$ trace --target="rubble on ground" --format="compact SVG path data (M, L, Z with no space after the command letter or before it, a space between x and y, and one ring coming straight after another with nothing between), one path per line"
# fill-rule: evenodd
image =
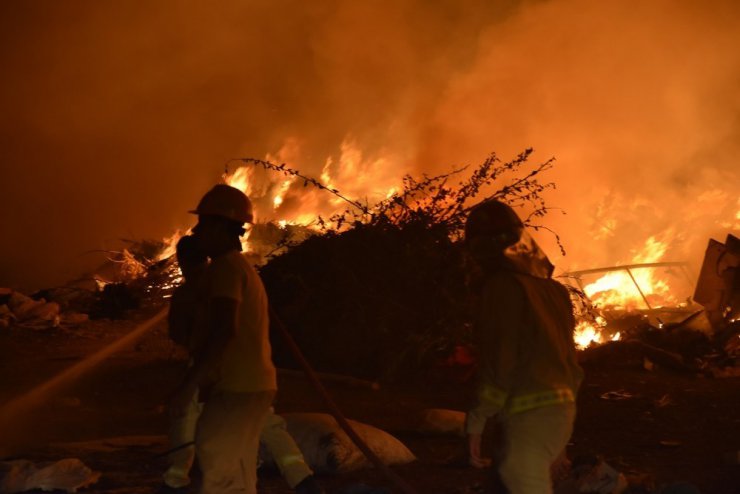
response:
M48 301L44 297L34 298L17 291L2 288L0 292L0 328L7 328L11 326L22 328L37 330L60 327L72 327L86 322L89 317L85 314L70 311L62 312L60 304L55 301Z
M3 475L0 484L0 494L13 494L40 489L46 491L62 490L68 493L75 493L79 490L96 483L102 473L93 471L78 459L74 458L67 458L54 462L36 463L26 460L17 460L5 462L0 462L0 471Z

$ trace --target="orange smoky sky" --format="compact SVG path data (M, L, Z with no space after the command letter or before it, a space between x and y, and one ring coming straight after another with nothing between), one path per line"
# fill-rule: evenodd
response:
M412 0L342 1L102 2L94 1L0 2L1 111L0 116L0 284L28 290L63 283L104 260L95 250L117 248L121 238L161 238L194 222L186 212L216 180L228 158L276 156L318 179L328 160L341 164L343 154L355 153L360 169L336 174L336 187L362 195L362 187L340 180L360 176L366 188L410 172L438 173L457 165L481 162L491 150L507 158L527 147L535 147L535 159L558 158L550 177L558 186L549 200L569 213L553 215L548 224L561 233L569 254L563 259L548 249L562 269L625 262L653 235L671 243L670 260L698 259L709 235L721 236L737 229L740 136L740 5L733 1L502 1ZM300 207L299 189L286 197L286 207Z

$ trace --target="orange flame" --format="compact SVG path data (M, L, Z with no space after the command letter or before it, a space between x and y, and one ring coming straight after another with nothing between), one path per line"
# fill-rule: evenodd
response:
M595 322L583 321L579 322L576 327L574 333L574 340L578 349L582 350L592 345L604 343L607 338L604 334L604 329L607 325L605 320L601 317L597 317ZM619 341L622 335L618 332L608 338L611 341Z
M677 299L671 294L671 288L665 280L657 279L655 270L650 268L632 268L623 270L610 272L584 287L583 291L597 307L615 310L630 310L663 307L677 304ZM656 236L648 238L642 250L633 257L632 261L635 265L661 261L668 247L668 242L659 241Z

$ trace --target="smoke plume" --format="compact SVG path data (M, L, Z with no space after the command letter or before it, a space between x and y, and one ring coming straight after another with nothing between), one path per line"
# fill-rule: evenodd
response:
M740 8L734 1L652 1L636 4L611 0L507 1L405 0L366 2L223 1L216 4L172 2L78 2L7 2L0 5L0 60L3 70L0 123L0 233L0 284L28 290L62 283L103 261L102 254L89 251L121 248L120 238L162 238L193 223L187 212L218 178L226 161L237 156L276 157L317 178L330 168L336 187L357 196L381 193L406 172L444 173L456 165L481 162L491 150L507 158L526 147L535 147L538 159L558 158L550 177L559 186L549 200L569 214L553 213L547 224L562 234L568 255L561 259L548 249L561 269L629 262L651 236L671 244L665 258L698 262L708 235L721 236L740 227L737 187L740 151ZM300 185L286 193L285 212L302 207ZM351 172L338 165L352 160Z

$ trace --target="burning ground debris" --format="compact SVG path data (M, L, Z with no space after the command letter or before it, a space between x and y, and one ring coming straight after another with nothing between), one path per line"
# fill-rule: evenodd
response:
M350 201L350 208L326 220L318 219L324 235L316 235L270 259L260 270L272 301L311 360L331 371L356 373L377 378L391 378L399 373L450 361L468 341L470 326L469 308L466 303L470 279L464 276L466 261L459 242L467 205L492 196L513 203L532 202L537 208L529 220L542 217L548 210L539 194L550 185L538 182L539 174L553 165L550 161L525 171L527 152L510 163L499 163L494 156L457 186L448 185L457 174L424 178L418 181L406 176L403 190L374 206ZM581 346L621 339L599 351L641 355L640 365L715 376L732 375L738 363L730 348L739 336L729 317L725 329L710 326L702 308L687 295L694 286L685 262L661 262L666 247L652 237L634 260L636 264L604 269L602 278L586 285L580 278L574 288L574 299L579 306L579 328L591 329L595 335ZM522 173L525 177L478 199L477 193L507 172ZM283 166L257 160L248 162L316 183ZM280 364L287 365L288 356L275 340L276 356ZM581 355L588 361L590 350Z
M393 191L375 204L347 198L336 189L284 165L256 159L239 160L245 165L224 176L225 182L251 192L251 168L287 177L265 202L278 209L288 188L297 184L331 195L345 208L300 224L272 220L253 225L244 239L244 251L259 268L273 305L306 355L320 370L376 379L392 379L405 372L442 365L467 367L458 377L471 377L474 357L458 362L455 356L465 349L470 337L469 285L473 282L460 240L469 207L491 197L532 210L525 223L536 229L547 228L536 223L549 212L541 193L555 185L540 179L555 163L551 160L532 165L529 149L507 163L492 155L476 168L462 168L441 176L403 177L403 188ZM725 245L712 240L694 298L706 307L675 295L677 283L692 285L685 263L661 262L665 247L651 237L633 264L568 273L560 277L571 286L580 321L575 335L584 359L620 360L653 369L657 366L683 372L720 376L736 374L738 329L727 309L738 285L731 270L737 267L737 239L731 236ZM130 309L161 304L182 279L173 255L176 242L185 232L178 232L163 241L128 242L127 248L112 253L84 288L68 287L33 294L34 301L56 304L62 309L97 317L122 318ZM275 360L282 368L295 366L279 338L273 338ZM718 276L707 265L720 262L729 267ZM1 315L7 322L16 316Z
M531 213L525 223L534 228L545 228L537 223L548 211L541 193L555 185L541 181L541 175L553 166L554 160L531 164L531 150L527 150L506 163L493 154L476 168L466 167L439 176L403 177L403 187L374 204L346 198L337 190L290 168L261 160L243 159L244 164L287 176L290 183L298 182L334 196L345 208L326 217L319 216L310 226L260 222L252 227L245 239L245 252L260 268L270 299L310 361L321 370L375 378L391 378L403 370L436 363L468 340L470 331L465 260L460 243L465 217L472 204L494 197L514 205L526 206ZM160 242L130 242L126 249L110 254L107 262L92 276L95 286L84 312L93 317L121 318L129 309L160 303L181 280L172 249L180 234ZM276 361L280 366L291 366L289 354L277 337L273 342ZM246 176L241 167L224 179L233 185Z
M117 252L107 252L107 260L93 274L71 282L65 286L40 290L29 295L7 288L0 288L0 328L16 327L30 329L71 328L84 323L89 319L123 319L131 309L160 305L179 282L179 269L168 250L169 246L167 242L144 241L140 242L128 241L129 247Z
M732 235L728 235L726 243L710 240L693 296L678 302L669 289L671 277L680 279L693 285L685 263L659 262L595 269L565 274L565 278L576 282L578 288L573 288L582 320L577 329L576 339L584 351L582 357L583 362L633 364L652 371L657 367L690 374L701 374L713 377L731 377L740 375L740 326L738 319L740 280L738 273L740 259L739 240ZM594 282L584 286L583 275L607 273ZM661 276L656 275L657 270L664 270Z

